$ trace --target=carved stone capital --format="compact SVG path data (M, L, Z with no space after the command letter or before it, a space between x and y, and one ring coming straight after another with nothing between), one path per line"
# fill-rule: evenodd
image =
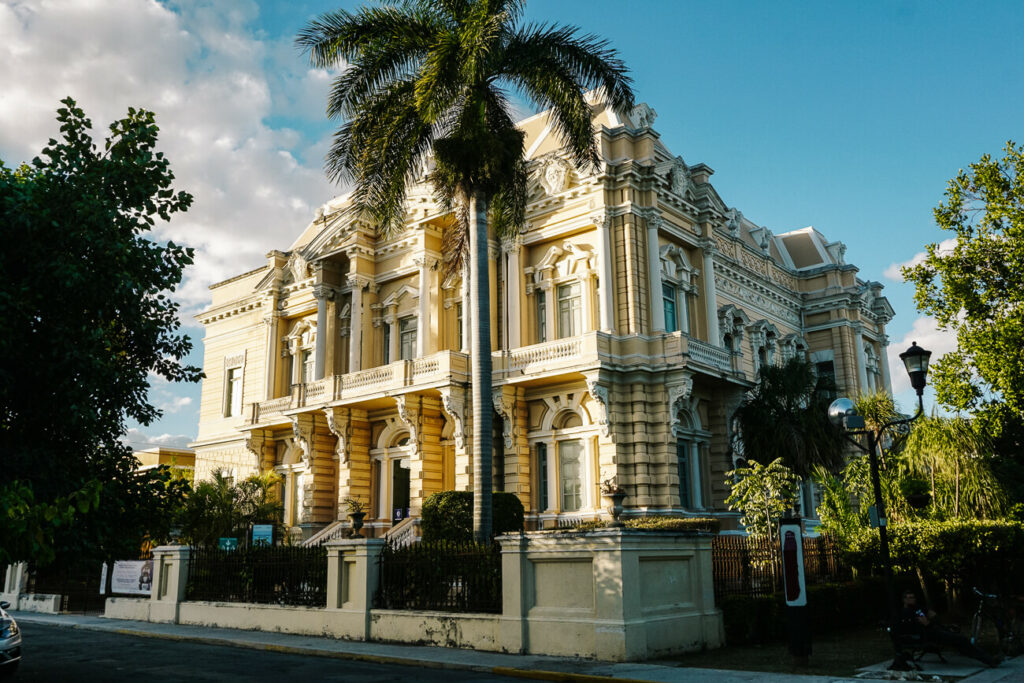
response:
M612 216L606 212L598 212L591 215L589 218L598 229L606 229L610 228Z
M334 286L323 284L318 284L313 286L313 296L318 300L334 301L336 294L336 290Z
M346 281L352 288L361 290L367 287L372 283L372 279L367 276L359 274L351 274L347 276Z

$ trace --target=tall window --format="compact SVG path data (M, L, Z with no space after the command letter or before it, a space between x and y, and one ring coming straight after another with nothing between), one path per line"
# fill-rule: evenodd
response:
M834 361L828 360L815 363L816 373L820 379L828 380L825 383L828 388L825 392L827 400L833 400L837 397L836 386L836 378Z
M404 360L408 360L415 357L417 337L417 318L410 316L399 319L400 349L400 359Z
M548 509L548 476L547 453L547 445L544 443L538 443L535 448L536 456L536 465L538 494L538 508L540 512Z
M686 509L691 508L690 454L690 443L680 438L677 442L677 463L679 482L680 506Z
M557 289L559 320L559 337L563 338L579 335L582 331L582 304L579 282L561 285Z
M662 288L664 315L666 331L671 332L679 330L677 311L677 294L676 289L673 285L663 283Z
M456 321L457 337L455 341L456 348L462 349L463 344L464 335L463 330L463 303L458 301L455 305L456 313Z
M537 322L538 342L542 342L547 341L547 330L546 326L547 320L546 307L547 309L546 294L544 290L536 290L536 306Z
M227 371L225 386L225 417L236 417L241 415L242 409L242 368L232 368Z
M304 383L312 382L314 378L314 353L310 350L304 350L302 353L302 374L301 381Z
M390 363L390 349L391 329L391 325L385 323L383 326L383 338L382 361L383 366Z
M561 499L561 511L575 511L582 508L582 460L583 444L581 440L558 441L559 464Z

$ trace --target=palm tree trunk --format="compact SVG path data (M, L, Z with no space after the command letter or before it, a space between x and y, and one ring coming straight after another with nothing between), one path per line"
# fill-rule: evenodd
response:
M471 374L473 484L473 524L474 540L480 543L488 543L492 534L492 415L493 409L489 282L487 224L487 199L477 193L470 197L469 225L470 249L469 262L470 296L473 312L471 319L471 342L470 346Z

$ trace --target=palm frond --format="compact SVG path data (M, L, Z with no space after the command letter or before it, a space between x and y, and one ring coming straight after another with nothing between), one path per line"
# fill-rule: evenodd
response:
M296 45L305 53L309 54L311 65L317 68L339 67L347 63L354 63L377 51L407 52L411 55L424 54L429 49L432 38L442 27L437 13L407 2L402 5L387 4L379 7L366 7L355 13L341 10L325 13L312 20L301 29L296 38Z

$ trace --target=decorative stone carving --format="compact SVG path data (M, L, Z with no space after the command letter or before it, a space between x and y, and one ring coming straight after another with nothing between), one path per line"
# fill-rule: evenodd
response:
M749 318L743 310L732 304L728 304L719 308L718 314L721 339L722 346L733 352L740 351L740 342L742 338L744 329L750 322ZM732 337L732 345L726 344L726 336Z
M258 473L261 470L263 451L266 440L263 430L252 430L248 432L245 441L245 448L255 456L255 468Z
M455 423L453 433L454 433L456 449L462 451L465 447L465 428L466 424L465 415L465 397L462 388L448 386L439 388L443 408L446 414L452 418Z
M735 238L739 238L743 217L742 212L735 208L731 208L726 213L726 227L730 234Z
M684 375L679 383L668 386L669 405L672 427L674 429L681 426L680 414L682 410L688 408L688 403L692 394L693 384L692 376Z
M287 277L292 282L299 282L309 277L309 267L308 263L297 251L293 251L290 256L286 265L287 273Z
M326 417L328 429L336 438L335 455L335 459L346 465L349 460L350 445L349 434L349 420L348 415L344 415L332 408L325 408L323 411Z
M837 241L838 242L833 242L826 245L826 250L837 265L845 265L845 255L847 248L845 244Z
M681 157L676 157L671 170L669 179L671 192L681 198L684 198L687 190L690 186L690 180L688 168Z
M492 394L492 398L495 410L503 418L503 429L504 445L506 450L512 449L515 444L515 436L516 432L515 423L515 400L514 396L506 396L502 389L495 389Z
M321 300L333 301L337 292L333 286L324 284L314 285L313 292L314 298Z
M415 396L411 402L408 395L400 395L395 397L398 415L401 420L409 430L410 434L410 441L415 444L419 445L419 411L415 404Z
M585 378L588 391L598 407L597 416L597 422L602 436L606 437L610 437L610 426L608 418L608 411L609 395L607 387L599 383L598 378L594 377Z
M560 193L567 189L570 178L571 170L567 161L558 157L551 157L545 162L540 171L538 179L546 194L551 195L555 195Z
M299 416L291 416L293 432L295 443L299 448L303 464L308 468L310 466L312 457L313 431L313 424L312 419L305 420L301 420Z
M657 112L646 103L640 103L635 105L629 114L629 118L633 121L634 125L637 129L646 129L652 127L657 117Z

